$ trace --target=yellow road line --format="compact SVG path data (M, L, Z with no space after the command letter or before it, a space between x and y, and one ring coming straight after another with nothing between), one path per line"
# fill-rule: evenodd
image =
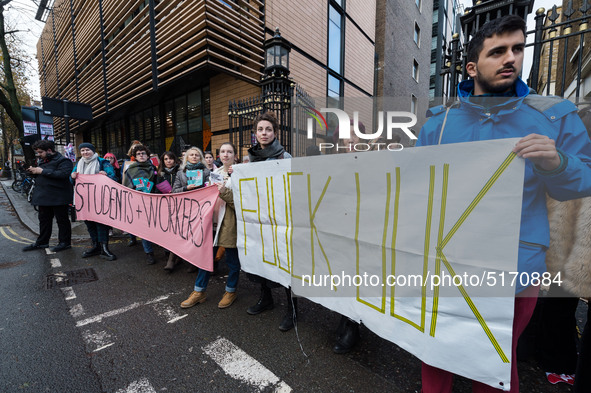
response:
M17 237L28 242L32 242L34 240L31 240L22 236L14 231L11 227L5 227L8 231Z
M5 228L6 227L0 227L0 233L7 239L13 242L19 243L22 244L29 244L32 242L30 241L23 241L15 239L11 237L6 233Z

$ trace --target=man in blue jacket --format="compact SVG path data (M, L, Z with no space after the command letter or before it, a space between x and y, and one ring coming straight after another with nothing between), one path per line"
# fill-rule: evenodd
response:
M525 43L525 22L519 16L509 15L486 23L474 36L468 47L466 71L472 79L461 82L458 88L458 101L448 108L443 106L432 108L428 113L431 117L420 132L417 146L507 138L522 137L512 151L526 160L518 261L518 269L521 274L545 273L545 252L549 244L549 231L546 206L546 193L558 200L567 200L591 195L591 144L584 126L577 115L577 107L568 101L555 97L540 97L519 78L523 63ZM519 386L516 364L516 347L518 338L525 328L534 310L538 290L537 286L523 287L517 286L514 312L511 381L511 392L519 392ZM452 392L453 374L423 363L422 378L424 393L443 393ZM498 392L498 389L473 381L473 392Z

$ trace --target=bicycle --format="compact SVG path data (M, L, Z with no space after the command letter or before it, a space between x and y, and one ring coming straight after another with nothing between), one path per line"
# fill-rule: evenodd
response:
M26 172L21 168L17 169L19 170L14 169L14 179L12 184L11 187L15 192L20 192L21 190L21 186L25 177L26 177Z
M26 176L25 176L20 184L20 191L24 197L27 197L34 183L34 179L30 176L28 175Z

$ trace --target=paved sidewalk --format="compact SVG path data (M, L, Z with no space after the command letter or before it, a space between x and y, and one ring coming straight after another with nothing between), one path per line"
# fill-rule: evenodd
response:
M38 213L22 194L14 191L11 186L12 184L12 179L8 180L2 179L0 183L3 189L11 203L21 222L30 230L37 235L39 234L39 228ZM86 227L83 221L78 221L76 222L72 222L72 239L88 239L89 237ZM53 221L52 239L57 239L58 229L55 220Z

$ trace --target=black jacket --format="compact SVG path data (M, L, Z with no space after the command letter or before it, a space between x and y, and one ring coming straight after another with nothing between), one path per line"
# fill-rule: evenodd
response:
M40 206L58 206L71 204L73 199L73 188L70 180L70 176L73 169L73 165L72 161L64 157L59 153L55 153L46 161L40 162L39 167L43 169L43 173L36 175L35 182L35 187L32 198L32 204Z

